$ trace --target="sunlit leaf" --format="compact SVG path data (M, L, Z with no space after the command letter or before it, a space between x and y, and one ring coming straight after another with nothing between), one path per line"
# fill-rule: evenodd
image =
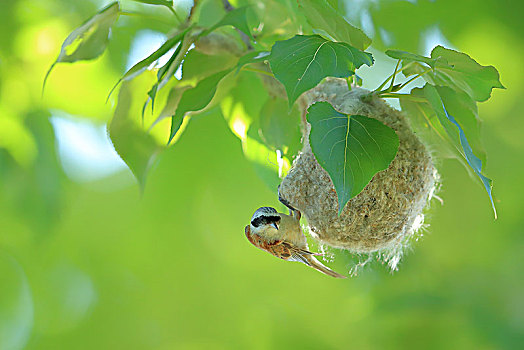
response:
M360 50L365 50L371 43L371 39L360 29L351 25L333 8L324 0L302 0L298 2L303 14L314 29L320 29L326 31L334 40L345 42Z
M191 82L191 83L196 82L204 78L221 71L230 68L235 64L236 58L235 56L229 54L209 55L203 53L197 50L192 50L188 52L182 66L182 78L184 83Z
M345 43L329 41L317 35L307 36L298 35L288 40L278 42L273 46L269 60L271 69L275 76L285 87L290 107L302 93L314 87L325 77L335 77L344 78L354 74L354 70L365 64L369 66L373 65L373 59L371 54L361 51Z
M497 216L492 194L492 180L486 177L482 173L482 161L474 154L463 129L455 117L448 113L447 109L441 96L438 89L427 83L421 90L435 112L441 124L453 140L458 140L458 144L462 147L463 155L469 165L480 179L484 186L489 196L495 216ZM452 93L449 90L445 93Z
M267 145L260 136L260 127L259 120L255 120L250 126L246 136L242 141L242 147L244 155L252 164L259 178L261 178L271 191L275 191L290 168L290 163L289 159Z
M45 76L43 85L45 86L46 81L54 66L58 63L66 62L71 63L83 60L91 60L100 56L105 50L108 42L111 29L118 17L120 8L118 2L114 2L99 12L88 20L82 25L76 29L67 37L62 45L61 50L57 59L51 66Z
M348 115L337 112L328 102L317 102L308 108L307 120L311 124L310 143L313 152L318 162L330 175L337 193L339 205L339 215L349 200L360 193L376 173L387 168L396 155L400 141L394 130L375 119L359 115Z
M112 93L115 89L122 81L131 79L142 72L150 66L157 60L167 53L171 49L175 47L184 37L189 29L190 28L186 28L186 29L178 33L169 39L157 50L141 61L137 63L127 71L125 73L118 81L112 89L108 97L109 98Z
M155 99L159 88L161 88L171 77L172 73L168 75L168 71L169 72L173 72L178 67L172 67L175 62L180 62L181 60L179 57L182 47L182 45L178 45L171 57L166 64L159 69L157 73L157 81L148 92L149 98L144 105L142 116L143 120L145 109L149 101L151 102L151 111L154 112Z
M191 87L187 86L176 85L170 90L165 104L163 108L158 117L154 121L150 127L150 130L157 124L161 121L166 118L171 117L175 114L179 102L182 95L184 91Z
M209 28L217 23L225 16L226 12L224 5L222 0L200 0L195 2L192 11L191 9L192 14L190 18L191 23L203 28Z
M233 26L241 31L245 34L252 40L255 41L250 31L246 16L247 11L249 7L245 6L246 7L241 7L228 12L225 15L221 20L210 28L206 30L201 34L202 36L206 35L210 33L216 29L223 26L229 25Z
M438 46L432 50L430 58L402 51L389 50L385 53L392 57L404 60L404 65L403 72L406 76L423 73L427 68L418 63L424 63L434 68L424 73L423 77L426 81L434 85L447 86L457 91L465 91L473 100L481 102L489 99L493 88L504 88L500 81L499 74L497 70L492 66L482 66L466 54L442 47Z
M212 75L211 76L200 81L196 86L185 91L182 95L175 113L172 118L172 124L168 144L172 141L178 130L186 113L201 110L209 104L213 98L217 89L218 83L233 69L228 69Z
M258 176L268 187L271 191L275 191L290 167L290 158L280 152L280 158L275 148L268 146L266 141L262 134L262 129L260 125L260 119L266 101L269 97L267 91L262 83L256 73L243 71L238 74L237 84L232 88L227 96L222 100L220 105L222 113L228 124L232 132L241 139L243 152L247 160L252 164L255 171ZM288 111L285 101L283 101L286 109L285 114L287 116Z
M281 98L269 97L261 110L259 120L259 125L262 138L265 144L274 150L279 150L283 155L293 156L297 154L301 147L301 140L302 134L300 128L300 113L296 105L290 112L285 100Z
M268 93L261 81L260 77L256 73L245 71L241 71L237 76L236 84L223 99L220 103L221 112L233 133L238 137L242 139L246 137L246 133L252 123L259 118L261 110L268 95Z
M131 82L124 82L119 94L117 107L111 123L109 125L109 135L116 151L122 159L129 167L140 184L141 188L144 188L146 179L147 173L155 158L162 148L151 135L140 126L140 120L139 109L133 107L139 103L133 100L138 98L138 94L133 91L132 86L138 82L133 81Z

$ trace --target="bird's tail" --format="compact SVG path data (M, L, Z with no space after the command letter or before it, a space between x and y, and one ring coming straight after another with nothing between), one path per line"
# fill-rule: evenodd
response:
M336 272L332 270L324 265L313 256L309 255L306 258L309 264L308 265L320 272L332 277L339 278L347 278L347 277Z

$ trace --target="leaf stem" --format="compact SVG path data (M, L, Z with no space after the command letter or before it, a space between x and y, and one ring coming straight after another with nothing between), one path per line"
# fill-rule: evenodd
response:
M395 69L393 73L390 86L387 90L387 92L391 92L393 89L395 78L398 72L398 69L400 65L401 60L399 59L397 62Z
M392 88L394 83L394 79L398 71L399 65L401 60L398 60L393 74L388 77L387 79L382 82L380 86L375 89L374 92L378 92L379 94L383 92L390 92ZM382 91L383 87L387 85L390 80L391 82L390 88L389 88L386 90Z
M374 92L376 92L381 91L384 86L391 80L393 76L391 74L387 79L382 82L380 86L375 89Z
M413 81L420 77L421 77L432 70L432 68L429 68L424 71L423 72L416 75L407 81L403 83L399 86L397 91L400 90Z

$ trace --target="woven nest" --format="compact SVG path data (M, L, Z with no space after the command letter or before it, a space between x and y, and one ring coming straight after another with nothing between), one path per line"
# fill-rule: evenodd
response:
M359 88L348 89L346 81L341 79L330 79L303 95L301 103L305 111L310 104L319 101L327 101L339 112L347 114L358 114L376 119L395 130L399 138L399 150L389 168L376 174L362 192L349 201L339 217L337 196L332 182L327 172L320 166L312 152L309 142L310 125L306 121L303 112L303 148L280 187L280 194L294 207L300 210L307 218L311 235L323 244L333 247L346 249L354 253L388 252L399 251L422 224L423 220L423 211L432 195L436 186L437 172L427 149L412 131L402 113L390 107L380 98L369 96L369 91Z

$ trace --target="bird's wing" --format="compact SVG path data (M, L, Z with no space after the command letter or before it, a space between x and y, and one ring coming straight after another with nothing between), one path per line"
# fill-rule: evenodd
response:
M251 225L247 225L245 228L245 234L247 238L253 245L262 250L265 250L278 257L281 257L275 254L278 252L278 249L275 250L274 247L277 246L283 242L279 240L277 240L270 242L262 238L256 234L251 233L250 226Z
M315 259L314 255L318 255L318 253L313 253L307 250L299 248L288 242L277 240L269 242L261 238L257 235L251 233L250 227L248 224L245 228L245 234L247 238L253 245L262 250L264 250L277 257L283 260L301 262L327 275L338 278L347 278L344 276L339 274L325 266Z
M264 250L277 257L285 260L302 262L309 265L306 259L303 258L302 255L311 255L315 254L306 250L300 249L287 242L280 240L268 241L262 238L256 234L252 233L248 224L245 228L245 234L247 238L253 245L262 250Z
M245 230L245 234L247 238L253 245L262 250L266 251L279 258L284 260L301 262L309 266L311 265L309 261L308 256L322 255L322 253L314 253L305 249L299 248L291 243L281 240L268 241L255 234L251 233L250 226L246 224Z

